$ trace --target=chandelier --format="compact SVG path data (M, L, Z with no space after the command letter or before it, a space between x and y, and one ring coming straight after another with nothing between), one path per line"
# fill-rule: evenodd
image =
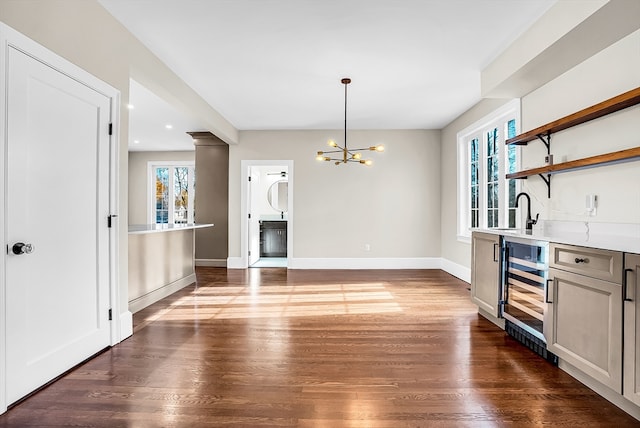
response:
M369 166L373 163L371 160L362 158L362 151L369 151L384 152L384 145L371 146L366 148L350 149L347 146L347 85L352 82L350 78L344 78L340 82L344 84L345 96L345 108L344 131L344 147L339 146L333 139L328 141L328 145L337 150L322 151L318 151L316 158L319 161L334 161L336 166L342 163L355 162Z

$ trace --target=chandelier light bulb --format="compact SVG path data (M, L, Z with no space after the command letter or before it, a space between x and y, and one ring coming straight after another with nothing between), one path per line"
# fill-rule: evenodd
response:
M337 147L337 143L333 140L329 140L328 143L329 146L332 147Z
M366 166L371 166L373 163L373 161L371 160L365 160L364 163Z
M362 155L361 153L356 153L352 155L353 160L354 159L358 159L357 160L361 159Z
M320 151L319 153L316 157L316 160L319 161L323 161L325 160L324 155L323 157Z
M379 152L383 152L385 149L383 145L378 145L376 146L375 147L375 151Z

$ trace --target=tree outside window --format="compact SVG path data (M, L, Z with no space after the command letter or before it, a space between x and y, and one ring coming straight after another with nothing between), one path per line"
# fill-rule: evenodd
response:
M165 164L151 163L149 164L150 174L150 188L155 189L150 209L150 222L157 224L181 224L194 223L195 213L195 171L193 163Z

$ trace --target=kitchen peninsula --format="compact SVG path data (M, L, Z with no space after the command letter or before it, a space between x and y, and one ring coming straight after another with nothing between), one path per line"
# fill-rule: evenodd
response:
M129 226L129 249L128 253L129 271L128 277L129 285L129 310L134 313L188 285L195 282L194 254L195 250L195 229L213 227L213 224L143 224Z

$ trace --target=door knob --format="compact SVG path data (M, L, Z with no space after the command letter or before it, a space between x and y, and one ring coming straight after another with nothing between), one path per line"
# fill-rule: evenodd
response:
M31 254L34 250L34 246L31 244L27 244L20 242L14 244L12 248L12 252L17 255L26 254Z

